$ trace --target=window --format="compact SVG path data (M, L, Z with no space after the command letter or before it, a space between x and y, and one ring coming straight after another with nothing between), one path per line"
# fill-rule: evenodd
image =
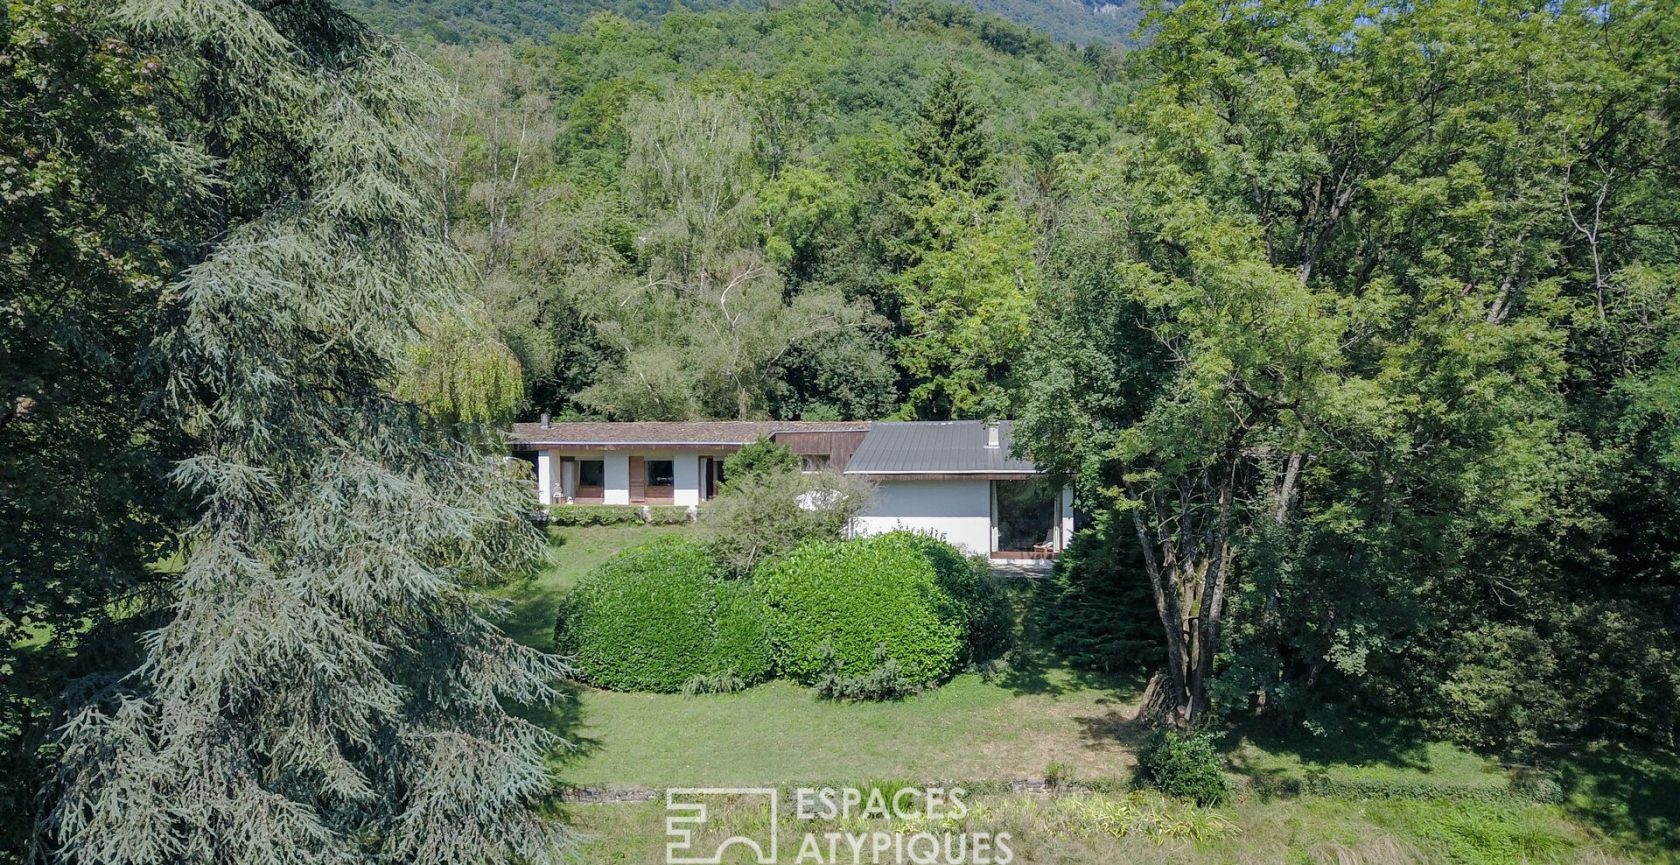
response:
M578 465L578 485L589 487L604 487L604 460L579 460Z
M817 472L827 468L829 464L829 456L825 454L801 455L801 470L804 472Z
M647 460L646 465L647 486L674 486L674 464L672 460Z

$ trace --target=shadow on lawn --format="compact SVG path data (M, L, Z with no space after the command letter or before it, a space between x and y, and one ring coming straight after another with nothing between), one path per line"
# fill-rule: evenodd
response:
M561 683L558 687L560 696L550 705L512 705L507 708L514 715L560 737L564 744L557 745L549 756L550 763L557 767L563 767L596 753L601 747L600 740L582 735L583 705L580 697L581 687L570 683Z
M1597 743L1549 756L1549 769L1554 773L1566 797L1563 807L1572 816L1657 861L1680 862L1680 753L1653 746L1634 746L1618 743Z
M1226 747L1232 750L1245 738L1263 753L1294 756L1305 771L1335 766L1404 768L1428 774L1433 768L1428 746L1432 739L1420 724L1406 719L1371 717L1345 720L1334 734L1317 736L1295 725L1259 722L1239 727L1226 735ZM1233 750L1232 768L1252 778L1278 778L1290 770L1282 767L1264 768L1254 765L1241 750Z
M1008 667L992 681L1018 695L1058 695L1092 690L1111 691L1122 701L1133 701L1141 694L1148 675L1139 669L1112 671L1097 670L1083 664L1076 664L1056 648L1055 643L1048 635L1043 613L1051 600L1045 596L1045 578L1012 578L1005 583L1015 622Z

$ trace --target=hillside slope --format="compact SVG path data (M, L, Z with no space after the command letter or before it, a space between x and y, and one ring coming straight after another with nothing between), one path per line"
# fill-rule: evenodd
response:
M760 8L775 4L760 0L569 0L343 0L343 5L379 29L410 38L454 44L486 40L513 41L528 39L541 42L557 31L574 31L592 14L608 10L634 20L654 20L676 7L696 11L723 8ZM970 6L1036 30L1059 42L1078 44L1127 44L1142 14L1142 0L968 0ZM937 2L914 0L892 5L901 14L919 2L938 18Z

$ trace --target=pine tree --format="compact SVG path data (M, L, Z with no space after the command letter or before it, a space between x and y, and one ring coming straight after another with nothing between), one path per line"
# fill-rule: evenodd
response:
M169 239L180 258L179 277L162 299L165 324L152 350L166 377L161 404L194 444L171 474L198 504L170 609L144 641L145 663L91 696L64 728L60 796L44 830L69 861L95 863L545 862L560 858L566 830L537 812L554 787L543 762L554 736L505 712L502 702L552 700L560 661L518 645L489 625L480 588L529 565L540 547L521 517L525 493L486 432L438 419L392 394L427 322L462 305L471 270L442 237L424 116L436 84L415 60L383 44L323 0L125 0L109 13L118 32L159 59L168 96L156 122L196 168L196 183L184 186L204 234Z
M948 63L940 71L925 96L918 125L908 144L916 179L934 185L947 192L958 192L984 199L996 191L997 183L991 164L991 148L985 131L986 113L976 98L971 81L960 68Z

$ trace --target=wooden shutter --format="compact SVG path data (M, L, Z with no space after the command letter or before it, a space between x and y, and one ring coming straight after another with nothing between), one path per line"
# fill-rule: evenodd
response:
M629 467L629 481L630 501L635 502L644 502L646 498L646 481L647 477L644 457L631 455L628 459Z

